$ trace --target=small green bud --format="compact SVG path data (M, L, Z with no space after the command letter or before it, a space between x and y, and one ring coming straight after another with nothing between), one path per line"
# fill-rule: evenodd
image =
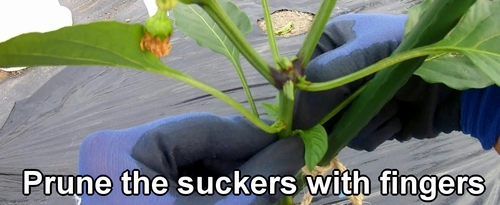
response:
M281 58L277 63L280 69L281 70L288 73L293 72L294 68L293 70L293 65L291 61L287 58L285 57L281 57Z
M162 40L166 38L171 36L173 31L173 27L172 22L168 16L167 17L166 11L164 11L160 9L158 9L158 10L155 15L154 15L147 20L145 24L146 31L152 35L154 37L158 37Z
M141 50L147 50L153 53L159 58L168 55L171 49L170 38L173 32L172 22L167 15L166 10L159 8L158 9L155 15L154 15L147 20L144 26L146 31L145 34L141 40L140 45Z
M166 10L171 10L178 2L178 0L156 0L156 4L159 10L168 11Z
M301 84L310 85L311 83L311 82L306 80L306 76L298 76L297 79L299 84Z

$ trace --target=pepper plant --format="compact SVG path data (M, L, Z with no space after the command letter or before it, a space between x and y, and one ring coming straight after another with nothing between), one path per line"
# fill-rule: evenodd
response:
M404 39L391 56L359 71L327 82L309 82L304 72L324 28L336 4L336 0L323 0L304 41L297 54L289 58L280 55L272 27L267 0L261 0L273 62L269 64L254 49L244 36L253 29L248 16L229 0L171 0L156 0L158 12L143 24L130 24L113 21L95 22L67 27L52 32L22 34L0 44L0 67L76 65L108 66L144 70L182 81L215 96L234 108L259 128L269 133L276 133L281 137L300 136L305 144L305 162L310 171L316 166L324 166L336 156L381 109L407 81L414 74L431 83L441 83L458 90L486 87L495 84L500 86L500 2L480 0L427 0L411 9L408 14ZM192 77L164 64L160 59L168 54L174 45L170 45L170 38L173 34L174 23L177 29L196 41L200 45L225 56L235 68L245 91L251 110L222 92ZM295 130L291 127L296 89L313 92L335 88L375 73L375 77L328 114L318 125L308 130ZM240 53L277 91L275 104L262 103L262 107L276 123L269 125L260 119L240 63ZM332 130L326 131L321 125L349 104L352 104ZM290 197L286 197L279 203L292 204ZM172 9L173 20L165 13ZM297 185L304 186L303 180L299 180Z

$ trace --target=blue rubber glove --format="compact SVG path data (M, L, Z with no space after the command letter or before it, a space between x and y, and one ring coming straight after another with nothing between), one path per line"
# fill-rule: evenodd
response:
M304 146L301 138L293 137L277 141L277 136L265 132L256 127L244 117L235 116L231 117L221 117L206 113L196 113L169 117L128 129L101 131L88 136L81 145L79 160L78 174L96 177L102 175L109 176L113 182L113 190L108 196L100 196L96 194L92 196L82 195L81 200L83 205L141 204L154 205L215 205L237 204L242 205L253 204L266 205L275 203L283 195L279 193L280 186L275 187L279 194L273 195L265 194L261 196L249 195L231 195L223 196L216 194L209 196L202 196L196 193L189 196L181 196L176 190L178 177L189 176L196 180L196 176L228 176L232 178L233 170L241 170L241 175L258 176L292 176L306 164L303 159L304 153ZM141 174L151 179L156 176L161 175L168 179L170 184L168 193L163 196L150 195L126 196L121 192L120 175L126 170L132 171L137 168Z
M478 138L485 149L490 149L498 139L500 132L499 120L500 116L500 106L498 86L491 86L486 89L461 91L453 90L442 84L430 84L414 74L410 79L368 124L360 132L347 146L357 150L373 151L381 144L388 140L396 139L402 142L413 138L422 139L435 137L442 133L447 133L464 130L466 134L470 133L473 137ZM348 14L336 18L327 25L311 60L306 69L306 79L312 82L323 82L339 78L357 71L375 63L389 56L402 43L407 15L359 14ZM359 88L359 87L374 77L373 75L331 90L320 92L309 92L299 91L295 105L294 124L294 129L308 129L315 125L332 110ZM342 112L323 125L327 131L331 130L341 116Z
M495 146L498 142L500 134L500 87L495 85L482 89L471 89L463 92L461 100L461 122L462 132L470 135L478 139L485 150L489 150ZM500 150L496 151L500 154Z

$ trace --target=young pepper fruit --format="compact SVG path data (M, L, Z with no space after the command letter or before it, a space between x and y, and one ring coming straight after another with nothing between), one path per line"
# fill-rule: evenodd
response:
M153 53L159 58L168 55L171 49L170 38L173 32L172 22L167 15L167 11L172 9L176 5L178 1L176 0L156 0L156 4L158 8L157 12L145 22L145 34L141 40L140 45L141 50L147 50Z

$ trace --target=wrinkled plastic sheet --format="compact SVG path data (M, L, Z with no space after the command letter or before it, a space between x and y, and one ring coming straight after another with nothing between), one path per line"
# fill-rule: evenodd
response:
M119 129L137 125L167 116L193 112L211 112L221 115L230 115L238 113L219 100L185 84L150 73L127 69L104 67L86 67L72 66L62 70L28 98L17 101L8 118L0 131L0 204L75 204L72 196L44 195L42 186L32 189L31 195L25 197L22 193L22 170L27 169L38 169L45 174L56 175L76 175L79 146L85 136L95 131L107 129ZM453 177L460 175L480 175L485 179L486 191L480 197L469 194L444 196L439 194L433 204L499 204L499 183L500 159L494 151L484 152L477 141L460 133L453 133L428 140L414 140L404 143L390 141L380 146L376 151L369 153L345 149L339 155L340 160L350 169L356 169L371 179L371 194L365 197L365 201L374 204L422 204L418 196L381 196L378 178L384 169L398 169L400 175L412 175L419 177L426 175L449 175ZM245 96L234 69L225 57L211 53L208 49L200 49L197 44L177 31L172 39L173 50L164 62L171 66L191 75L225 92L248 107ZM147 12L141 1L99 1L77 2L61 1L62 5L66 6L72 10L76 24L98 19L110 19L119 20L130 19L134 22L140 22L146 19ZM335 14L350 12L369 12L402 13L412 1L376 1L369 3L358 1L339 1ZM255 23L261 16L261 9L258 1L235 1L241 9L247 12L254 23L254 30L247 37L256 50L271 60L266 37ZM271 102L276 91L244 60L242 64L256 102ZM295 9L314 13L320 2L271 1L271 9ZM286 56L295 55L304 35L291 38L278 38L279 50ZM316 197L313 204L347 204L348 200L329 195Z

